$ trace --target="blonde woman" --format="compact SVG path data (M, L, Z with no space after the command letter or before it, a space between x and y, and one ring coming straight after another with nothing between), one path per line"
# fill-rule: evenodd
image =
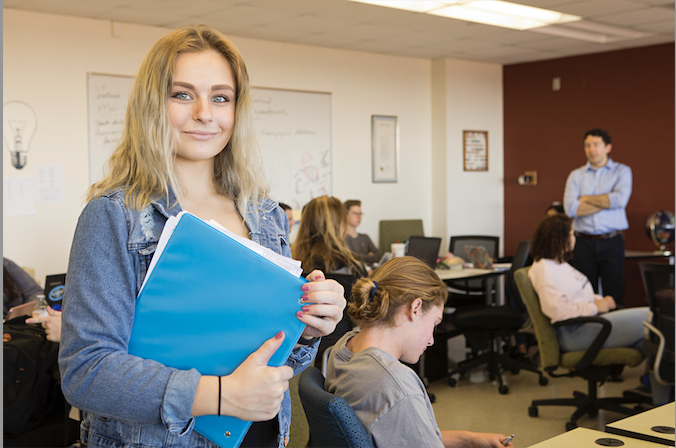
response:
M359 277L367 275L365 269L359 257L350 250L345 241L347 226L346 210L340 200L334 197L321 196L312 200L304 207L300 226L292 250L294 257L302 262L304 272L309 273L316 268L325 272L351 274Z
M62 342L59 360L63 391L69 402L84 411L82 442L88 446L136 446L215 447L194 430L194 417L219 413L254 422L241 446L283 446L288 441L290 417L288 380L311 362L320 336L332 333L345 305L342 287L317 271L310 273L302 295L308 303L297 316L308 326L283 367L267 367L267 361L284 340L283 332L269 340L228 377L205 376L194 370L179 370L128 354L128 343L134 318L135 301L166 220L184 209L206 220L214 219L227 229L289 257L287 218L277 204L266 197L267 189L252 122L248 75L245 63L235 46L217 31L205 26L191 26L166 34L153 47L143 61L130 96L122 140L108 162L106 177L89 189L88 202L79 219L72 246L64 305ZM201 300L198 294L189 300Z
M440 431L436 422L433 409L423 383L415 372L401 362L416 363L426 348L434 343L433 330L442 320L444 304L447 298L447 287L432 269L419 259L407 256L390 260L372 273L370 277L359 279L352 289L352 301L348 307L348 314L361 327L361 331L353 331L343 336L331 351L327 365L326 390L342 397L352 406L376 447L485 447L502 448L503 434L474 433L467 431Z

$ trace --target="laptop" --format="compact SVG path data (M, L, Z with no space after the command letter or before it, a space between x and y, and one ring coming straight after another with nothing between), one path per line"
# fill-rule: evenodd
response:
M435 237L431 237L411 236L409 239L407 256L413 256L420 259L430 266L433 270L436 268L439 250L441 243L441 238Z
M479 246L465 245L464 249L469 259L474 265L475 268L484 269L493 269L493 263L485 247L483 246Z

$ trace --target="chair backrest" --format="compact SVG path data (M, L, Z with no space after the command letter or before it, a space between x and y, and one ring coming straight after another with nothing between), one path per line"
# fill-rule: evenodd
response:
M533 287L528 274L530 267L526 267L517 270L514 274L514 279L518 289L525 304L534 327L540 355L543 368L554 367L558 366L560 362L560 349L557 336L549 318L542 313L539 298Z
M450 240L449 251L457 257L461 258L466 261L470 261L464 247L468 245L473 246L484 246L491 258L496 259L498 258L499 244L499 236L491 236L470 235L466 236L451 236Z
M317 368L310 366L301 375L299 381L299 395L309 424L313 447L354 447L373 448L370 438L354 411L344 399L324 390L324 378Z
M379 247L382 253L391 252L391 244L399 242L403 243L408 240L411 236L424 236L423 221L419 219L414 220L381 220L379 224Z
M675 273L674 266L666 263L658 263L640 262L639 267L644 287L649 304L653 309L655 302L655 294L662 290L674 289L674 277Z
M507 281L509 285L511 303L523 314L527 311L524 302L514 281L514 273L519 269L525 267L529 259L530 241L526 240L527 241L521 241L518 246L512 261L512 265L507 275Z

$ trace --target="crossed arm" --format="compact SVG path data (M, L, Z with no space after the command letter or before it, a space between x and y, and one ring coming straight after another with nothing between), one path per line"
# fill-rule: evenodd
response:
M608 194L603 194L601 195L584 195L579 197L580 204L577 211L576 216L585 216L593 214L598 212L604 209L610 209L610 200Z

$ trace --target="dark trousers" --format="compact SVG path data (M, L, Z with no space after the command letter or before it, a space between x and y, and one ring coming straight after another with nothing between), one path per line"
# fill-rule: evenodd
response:
M599 293L599 278L601 279L603 296L610 295L620 307L623 303L623 299L625 283L625 256L624 252L625 248L623 236L619 235L605 240L593 240L580 236L576 237L576 244L574 250L574 258L569 262L573 267L585 274L591 283L595 293Z

